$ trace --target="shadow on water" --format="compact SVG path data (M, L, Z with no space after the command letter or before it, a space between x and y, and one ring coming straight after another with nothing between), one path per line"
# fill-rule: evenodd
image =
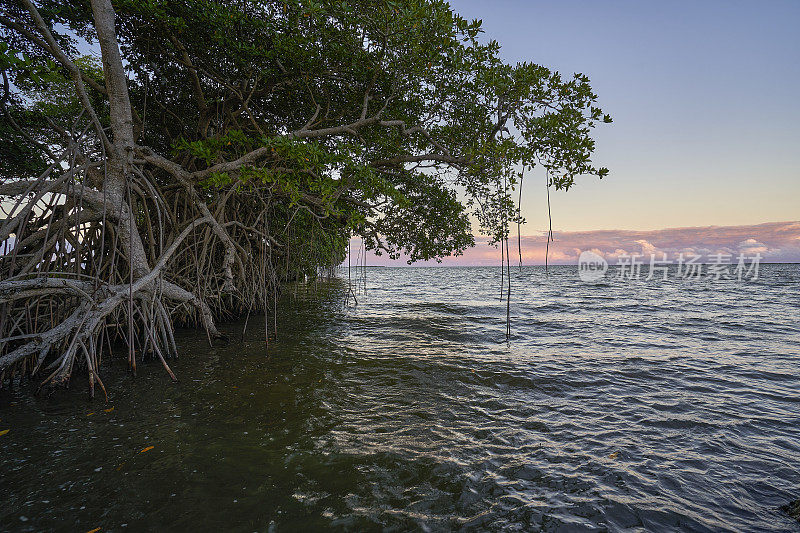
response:
M232 342L209 348L204 337L191 330L178 334L182 357L172 365L180 380L172 385L157 364L142 365L137 378L128 375L117 360L104 366L111 395L109 404L88 401L84 390L61 392L48 398L32 397L28 386L0 393L0 424L11 429L0 444L0 522L2 530L114 530L171 529L244 530L263 529L273 523L311 527L329 525L333 516L344 513L343 502L331 496L358 492L365 485L355 458L326 454L322 439L337 422L325 405L330 374L337 372L331 346L320 346L319 332L332 327L341 286L323 287L318 298L300 298L284 301L280 337L265 349L263 324L251 316L245 341L239 339L243 323L228 326Z
M703 287L685 295L680 288L622 288L613 281L590 289L569 283L573 272L554 268L553 281L532 268L517 276L516 329L511 345L501 342L505 317L491 269L379 269L374 288L353 307L343 307L346 287L339 281L288 291L280 306L278 336L266 349L263 317L251 317L243 339L241 322L226 327L232 342L211 347L197 331L179 332L180 359L171 364L180 381L171 384L158 363L143 364L136 379L125 371L122 359L103 365L111 402L89 401L84 390L63 391L49 398L33 398L27 385L0 393L0 429L12 430L0 438L0 529L13 531L166 530L205 531L410 530L786 530L794 523L778 509L800 485L800 435L796 407L800 399L800 380L792 370L799 346L790 310L798 310L796 271L788 284L773 284L759 309L770 318L766 328L749 328L750 315L714 315L715 307L736 306L740 288ZM668 293L674 296L669 312L658 303Z

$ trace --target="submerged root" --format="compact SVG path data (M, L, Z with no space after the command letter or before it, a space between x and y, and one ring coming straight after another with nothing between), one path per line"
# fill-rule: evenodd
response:
M12 249L8 240L0 245L0 273L4 279L0 284L0 385L23 376L45 376L40 386L68 384L76 368L85 369L92 397L97 384L106 393L99 371L103 358L114 345L127 348L130 370L135 371L137 359L157 358L171 379L177 380L167 361L178 353L174 335L174 324L197 325L205 330L210 342L223 336L216 327L215 318L233 316L245 309L263 311L277 289L277 277L271 266L253 264L266 259L264 246L253 246L252 237L246 234L238 247L248 246L246 263L237 255L242 268L234 283L230 277L231 248L208 229L212 217L200 215L181 225L181 231L173 231L170 246L148 246L154 258L148 259L140 238L140 259L127 236L128 248L122 246L120 224L103 227L82 224L58 227L58 239L31 239L41 231L38 223L30 224L35 230L31 237L20 231ZM62 210L67 198L60 203L53 200L37 207L44 212ZM35 251L30 247L49 241L51 248ZM155 218L163 220L174 215L156 210ZM248 271L262 271L266 268L270 275L248 275ZM244 299L241 294L252 294L256 298ZM146 198L140 200L140 206L149 204ZM155 210L161 202L153 202Z
M172 291L166 293L178 298L172 301L163 291L154 290L158 283L137 292L132 299L125 298L131 292L128 286L104 287L89 293L86 283L65 279L37 278L39 279L0 282L0 294L6 295L4 305L15 304L16 310L49 310L51 314L30 316L31 320L5 321L19 331L32 325L40 326L40 332L5 336L0 342L4 353L0 358L0 370L8 377L25 374L32 376L38 374L41 368L47 375L39 386L68 384L77 364L86 367L90 393L93 397L96 383L107 397L105 386L98 374L104 350L110 352L112 344L123 344L140 354L140 358L157 357L171 378L177 379L165 359L177 355L172 318L175 307L188 302L197 308L197 314L202 316L210 314L210 310L190 294ZM216 329L211 321L210 336L217 336ZM50 363L42 368L48 358Z

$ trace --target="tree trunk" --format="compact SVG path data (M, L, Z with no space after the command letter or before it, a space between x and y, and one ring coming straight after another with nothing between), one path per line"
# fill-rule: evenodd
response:
M132 114L127 82L116 36L115 23L115 14L110 0L92 0L91 4L102 57L105 84L108 94L112 133L112 153L108 155L108 165L104 188L107 200L107 207L118 215L119 225L118 229L122 246L129 255L134 280L148 274L150 270L138 228L126 201L127 180L130 173L129 159L133 154L134 139Z

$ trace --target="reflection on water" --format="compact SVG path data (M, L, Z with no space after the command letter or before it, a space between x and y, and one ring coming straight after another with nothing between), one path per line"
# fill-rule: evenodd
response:
M84 390L62 391L49 398L32 398L28 389L0 392L0 435L0 524L1 530L231 530L235 531L340 529L445 530L457 529L564 530L785 530L797 526L777 508L800 495L800 328L800 278L797 265L765 265L759 282L709 281L607 281L590 284L578 283L575 267L513 270L512 340L505 343L505 304L500 303L498 268L369 269L367 295L359 295L357 307L344 307L342 282L320 284L314 293L301 288L283 299L279 338L265 350L263 332L252 317L243 341L240 324L230 325L231 343L208 348L203 335L185 331L180 340L182 357L172 365L181 382L172 385L159 364L143 365L137 378L127 375L120 360L104 365L111 404L88 400Z

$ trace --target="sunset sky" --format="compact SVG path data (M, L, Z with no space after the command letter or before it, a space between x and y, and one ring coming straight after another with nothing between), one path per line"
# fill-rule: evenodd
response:
M762 224L800 220L800 50L800 2L776 0L764 3L728 1L626 2L475 0L453 0L450 5L465 17L482 19L486 37L499 40L505 60L512 62L530 60L569 74L581 71L589 76L603 110L613 115L614 123L597 128L596 162L612 171L607 178L584 177L570 191L551 194L553 231L587 241L587 231L616 230L621 241L632 232L650 232L674 227L671 238L682 238L682 246L709 249L716 245L729 248L743 241L782 243L790 251L772 251L777 260L800 260L800 225L766 225ZM522 207L532 259L548 224L544 173L526 176ZM476 264L489 250L474 250L456 264ZM737 228L708 230L707 226L733 226ZM596 238L609 239L607 231Z

